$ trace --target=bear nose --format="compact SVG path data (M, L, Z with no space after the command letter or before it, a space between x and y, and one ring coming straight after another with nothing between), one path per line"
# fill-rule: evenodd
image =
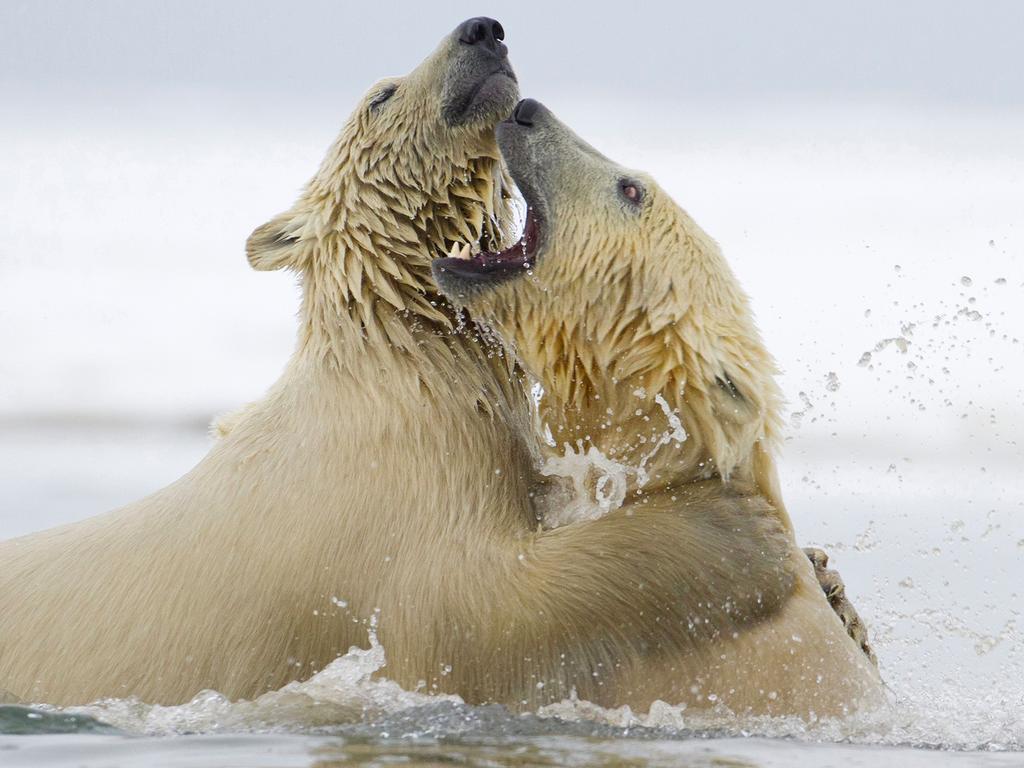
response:
M467 20L460 25L458 38L460 42L470 45L479 45L493 52L498 52L500 43L504 38L504 30L500 23L493 19L486 17L476 17Z
M533 125L533 119L541 105L537 100L528 98L520 101L515 108L512 115L513 120L518 124L522 126L529 127Z

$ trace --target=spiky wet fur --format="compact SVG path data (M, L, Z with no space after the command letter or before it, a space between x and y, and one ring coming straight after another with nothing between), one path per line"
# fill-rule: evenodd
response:
M514 87L487 119L455 127L440 120L438 102L459 45L450 37L409 77L378 83L361 102L295 207L255 231L246 246L250 263L257 269L291 268L301 276L303 293L297 349L282 376L265 397L218 423L222 438L195 469L162 491L107 515L0 544L0 684L25 700L68 704L127 694L163 704L183 701L205 687L245 698L307 676L367 637L362 621L381 609L381 637L402 637L410 631L401 597L430 583L406 575L398 561L429 570L430 553L438 549L446 567L475 539L534 525L527 484L534 464L522 391L503 355L453 330L458 316L429 284L429 259L451 242L482 237L498 242L510 220L492 128L516 101ZM416 657L414 674L430 680L441 668ZM430 589L421 610L431 616L439 611L437 590ZM383 88L399 87L388 104L375 105ZM330 597L339 595L351 606L343 619ZM425 549L416 556L401 555L410 546Z
M706 660L703 667L684 652L666 663L667 674L689 676L695 688L683 698L691 705L725 704L735 711L832 714L882 703L878 676L828 605L803 552L797 546L779 491L774 462L780 431L780 393L775 380L776 368L757 331L747 298L715 243L649 176L616 165L596 152L541 107L526 126L503 122L498 137L510 168L532 194L545 228L533 268L517 279L496 281L488 289L436 272L455 300L463 300L473 316L495 328L544 389L538 417L554 439L553 453L595 449L630 470L625 503L617 514L640 516L677 509L700 520L720 500L742 495L761 523L762 548L745 539L752 529L719 532L699 541L676 539L677 555L708 569L721 563L711 547L755 549L752 559L724 556L737 569L714 577L718 589L729 590L730 578L747 585L750 567L760 569L762 578L783 578L786 586L761 622L731 634L724 632L695 652ZM644 190L636 205L621 195L624 183ZM680 421L687 438L678 441L670 418ZM704 507L690 501L698 487Z
M748 300L713 240L669 200L654 199L648 225L639 233L614 226L614 219L570 213L558 217L552 237L559 244L574 243L572 250L560 245L550 258L543 257L531 275L470 303L474 315L496 326L521 361L539 379L545 391L538 414L558 445L595 445L608 457L634 468L644 462L645 494L701 479L718 478L756 484L789 527L777 483L773 457L779 445L781 394L775 379L777 369L754 324ZM682 443L671 442L650 455L655 444L670 428L664 408L679 418L688 438ZM636 493L641 475L632 475L630 491ZM661 194L650 180L646 186L652 198Z
M0 544L0 687L25 701L71 704L112 696L169 704L184 701L206 687L246 699L309 676L352 646L367 643L367 621L376 614L388 662L383 674L407 687L458 693L471 702L496 701L525 708L577 695L600 704L645 707L656 698L682 702L741 630L770 631L798 576L781 566L788 539L753 488L737 483L724 494L716 482L691 484L679 500L552 531L538 531L531 501L535 460L525 398L508 360L470 334L449 331L458 319L426 282L428 259L490 227L498 240L508 221L490 128L447 130L432 124L438 80L444 78L443 47L400 84L390 111L374 110L381 86L370 92L297 205L252 234L247 251L254 268L293 268L302 278L303 296L297 349L281 378L265 397L221 423L222 437L194 470L153 496L97 518ZM781 695L777 707L793 712L809 705Z

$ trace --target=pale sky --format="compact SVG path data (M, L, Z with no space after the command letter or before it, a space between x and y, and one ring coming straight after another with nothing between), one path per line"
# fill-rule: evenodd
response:
M9 106L53 96L102 100L170 89L210 91L225 98L315 99L351 96L381 75L403 73L416 64L445 32L469 16L490 15L502 22L524 92L543 98L607 94L668 98L766 99L796 97L1024 106L1024 2L997 0L978 2L942 0L869 0L853 3L783 0L772 2L543 2L325 1L94 0L90 1L3 0L0 4L0 85Z

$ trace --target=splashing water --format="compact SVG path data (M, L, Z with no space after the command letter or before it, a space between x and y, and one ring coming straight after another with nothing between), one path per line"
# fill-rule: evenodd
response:
M456 743L459 739L492 739L491 765L509 764L500 755L532 753L531 739L541 739L564 761L595 755L594 763L616 764L608 755L630 753L636 764L680 764L679 753L687 744L718 755L744 755L734 736L786 737L786 741L742 741L751 765L1021 765L1021 755L998 753L1024 749L1022 599L1014 578L1024 552L1023 489L1016 441L998 457L1001 441L1019 440L1018 414L1003 407L998 425L982 403L971 411L970 394L956 388L970 361L968 354L985 342L1019 350L1017 327L980 327L954 305L941 321L926 322L930 306L915 309L922 319L913 335L917 343L904 353L894 340L897 327L901 335L917 317L889 326L869 348L874 368L856 367L856 354L827 367L815 366L804 387L818 410L808 417L790 449L799 457L781 466L787 500L795 513L802 542L821 544L843 575L860 613L867 620L895 704L890 712L808 723L792 718L741 718L723 709L703 714L657 701L646 712L603 707L573 697L522 717L499 707L468 706L460 698L406 690L386 678L385 649L378 643L372 619L367 648L354 648L306 682L292 683L251 701L234 701L209 690L173 708L149 705L135 700L108 700L65 710L44 708L50 718L31 718L24 708L0 708L0 732L34 722L37 734L72 728L91 740L100 726L89 715L132 734L244 734L248 744L261 743L251 733L340 734L388 741L391 749L433 738L435 745ZM853 441L852 428L837 422L845 405L870 401L858 377L881 377L879 384L905 397L915 414L921 387L946 386L928 404L935 410L955 408L976 423L978 438L960 443L961 451L946 464L910 435L901 443L878 448ZM581 501L566 519L546 518L549 528L616 510L623 503L628 483L640 480L639 467L627 467L577 443L547 465L549 476L575 478L570 484ZM661 403L672 438L657 442L657 449L684 440L685 432ZM971 345L962 345L944 329L958 325L973 333ZM842 441L811 442L815 430L828 434L840 428ZM929 749L925 752L877 750L880 746L910 745ZM12 759L0 743L0 765L37 765ZM933 752L933 748L986 751L983 756ZM773 750L803 749L772 761ZM10 457L24 450L23 441L12 441ZM842 400L831 385L842 375ZM911 358L918 368L895 368ZM974 460L984 454L985 466L973 466Z
M400 685L385 678L374 678L386 665L385 650L379 642L376 629L378 617L375 613L368 622L368 648L353 647L322 670L305 681L291 683L251 700L232 701L216 691L202 691L187 703L173 706L149 705L134 698L101 700L90 705L60 709L48 706L38 707L45 712L58 712L89 717L123 730L151 735L169 735L185 733L242 732L309 732L341 724L362 722L414 707L445 702L461 704L462 700L456 696L432 695L404 690Z
M554 456L547 459L540 470L542 476L567 479L571 484L571 497L567 503L558 502L546 506L542 515L542 523L545 528L553 528L579 521L596 519L622 506L627 492L629 474L637 470L605 456L600 450L592 445L584 451L582 439L576 443L576 451L566 443L563 457Z
M563 738L584 736L618 740L624 737L666 740L720 739L738 736L794 739L806 743L840 743L997 752L1024 749L1024 724L1015 706L976 707L977 702L957 700L955 691L923 701L895 700L891 709L863 712L846 718L803 720L796 717L738 716L722 705L711 711L689 712L686 707L655 700L646 712L600 706L576 696L540 708L534 713L515 714L498 705L470 706L457 696L412 692L383 677L373 677L386 667L385 651L376 637L376 617L369 622L369 648L354 647L308 681L291 683L251 701L231 701L215 691L204 691L185 704L174 706L147 705L135 699L110 699L79 707L0 708L0 725L25 721L36 724L36 731L0 728L0 733L110 733L112 727L126 733L159 736L190 734L314 734L381 739L400 739L412 744L427 739L481 739L513 743L539 736ZM591 747L611 746L611 741ZM10 715L20 709L18 719Z
M629 490L629 476L635 476L637 488L642 488L649 480L647 466L661 448L672 443L682 444L688 437L679 417L659 392L653 399L665 415L669 429L662 433L636 466L631 466L608 457L595 446L584 447L583 440L577 440L575 448L565 443L563 456L548 457L540 469L542 476L562 478L569 481L570 495L568 501L561 495L544 506L541 514L544 528L555 528L578 521L596 519L621 507ZM532 391L535 404L543 397L543 390L536 385ZM638 389L633 394L643 400L648 395L644 389ZM550 428L545 425L544 431L550 445Z
M638 479L638 486L643 487L649 479L646 469L647 464L663 446L667 446L674 441L678 444L685 442L688 436L677 414L673 412L664 397L659 393L654 395L655 402L662 410L668 422L670 429L662 434L651 450L642 459L637 469Z

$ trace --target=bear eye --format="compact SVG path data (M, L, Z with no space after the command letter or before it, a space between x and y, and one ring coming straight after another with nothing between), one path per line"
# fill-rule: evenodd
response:
M391 98L397 90L397 85L391 85L384 88L373 97L369 103L370 110L374 110Z
M625 179L620 181L619 186L620 193L632 204L637 205L642 202L644 195L643 187L638 183L631 180Z

